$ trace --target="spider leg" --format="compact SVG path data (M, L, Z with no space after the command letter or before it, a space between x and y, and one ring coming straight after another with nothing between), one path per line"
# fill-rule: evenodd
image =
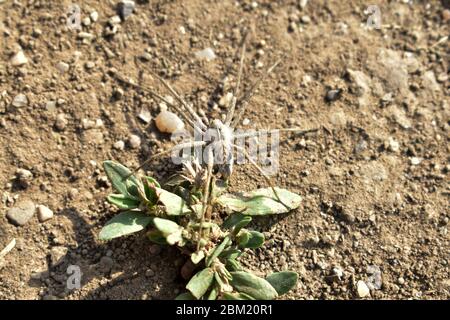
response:
M289 210L293 209L291 208L283 202L279 196L278 192L276 190L274 185L272 181L263 170L252 158L245 149L239 146L235 145L232 145L236 148L242 151L251 164L257 169L259 173L263 176L266 181L270 186L275 196L279 202Z
M303 130L300 128L281 128L283 129L263 130L253 131L251 132L237 133L233 136L236 138L259 137L258 136L262 135L266 135L278 132L295 132L297 136L300 136L308 133L315 132L319 130L318 128Z
M168 106L180 114L180 115L188 124L192 129L195 129L196 125L188 116L184 111L184 110L180 108L176 105L171 103L166 99L148 87L141 85L136 84L126 79L122 76L117 73L114 73L113 76L118 80L136 89L148 92L151 96L158 99L163 102Z
M203 141L190 141L192 142L184 143L180 144L170 149L156 154L152 156L148 159L144 161L141 165L133 170L126 178L127 178L134 174L148 163L150 162L156 158L172 153L172 152L181 150L185 148L190 148L194 147L203 146L207 143Z
M175 90L170 84L161 77L152 71L149 71L152 75L153 76L159 80L175 97L179 102L197 122L202 130L203 130L207 129L206 125L205 125L200 117L195 111Z
M267 70L264 75L259 78L251 87L246 93L237 103L237 107L239 107L238 113L236 115L231 123L231 127L235 128L239 122L247 106L248 101L250 100L254 93L261 83L273 70L275 68L280 64L283 59L284 58L282 58L278 60L268 69Z
M225 125L229 126L231 123L232 119L234 115L236 104L236 100L238 95L239 89L240 84L243 71L244 59L245 59L246 43L247 33L246 33L243 40L240 62L237 81L234 89L233 96L233 97L230 102L228 107L228 111L226 116Z

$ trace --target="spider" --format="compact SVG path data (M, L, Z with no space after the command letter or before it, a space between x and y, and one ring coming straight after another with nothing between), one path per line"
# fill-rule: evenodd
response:
M202 223L205 218L205 213L210 202L210 188L215 175L220 173L222 178L226 181L232 176L234 158L233 153L234 149L242 153L250 164L254 166L270 186L277 200L289 209L287 205L282 202L270 178L243 147L232 142L237 138L257 137L263 134L292 131L304 133L313 132L319 129L302 130L298 128L289 128L274 130L266 130L235 134L234 131L245 111L251 98L261 83L281 62L283 58L279 59L265 71L264 75L254 82L246 93L238 101L239 89L241 84L246 48L247 33L243 38L237 80L232 93L232 97L229 102L224 123L218 119L209 120L203 113L201 117L177 92L171 85L158 75L151 71L151 75L160 81L173 96L178 103L173 103L149 88L127 80L117 73L113 74L118 80L134 88L147 92L155 98L165 103L168 107L177 112L186 123L190 129L205 136L208 130L216 139L208 145L208 141L191 141L179 144L171 149L154 155L142 163L133 173L140 169L147 163L157 157L182 150L188 148L205 147L206 159L206 166L195 166L198 170L193 170L191 161L183 164L191 174L206 174L206 179L202 180L204 188ZM213 150L220 151L225 161L219 163L215 161ZM215 166L218 170L214 171Z

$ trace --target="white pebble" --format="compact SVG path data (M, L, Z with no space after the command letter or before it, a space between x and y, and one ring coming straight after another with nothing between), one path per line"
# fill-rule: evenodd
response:
M370 295L370 291L368 287L364 281L359 280L357 283L357 292L359 297L362 298L366 297Z
M249 124L250 122L251 121L247 118L245 118L242 122L243 125L245 126Z
M128 141L129 144L132 149L136 149L140 147L141 141L140 137L136 135L130 135Z
M178 131L182 131L184 128L184 124L182 120L175 114L171 112L167 111L163 111L155 118L156 125L159 131L166 133L173 133Z
M68 121L66 119L64 114L58 114L56 118L55 125L57 129L61 131L64 130L67 125Z
M56 66L56 67L59 71L62 74L68 71L69 69L69 65L67 63L63 62L59 62Z
M52 218L54 214L52 210L51 210L47 207L43 205L38 205L37 208L37 212L38 218L40 222L44 222Z
M151 115L147 108L143 108L138 115L138 118L143 121L143 122L148 123L151 121Z
M94 11L90 13L90 19L93 21L91 22L95 22L97 21L99 16L97 11Z
M410 161L411 165L419 165L422 161L422 159L417 157L414 157L410 158Z
M203 50L199 51L195 53L196 57L201 59L205 59L208 61L210 61L216 58L216 56L214 52L211 48L208 47Z
M116 142L115 142L113 146L114 149L119 150L124 150L125 145L124 141L120 140Z
M399 142L398 142L391 137L390 136L388 141L389 145L389 150L395 152L397 152L398 151L400 147Z
M23 94L19 94L15 96L12 102L12 105L15 107L19 108L27 106L28 102L28 101L27 97Z
M28 63L28 59L27 58L23 52L24 51L20 50L12 57L10 61L13 66L20 66L25 64Z

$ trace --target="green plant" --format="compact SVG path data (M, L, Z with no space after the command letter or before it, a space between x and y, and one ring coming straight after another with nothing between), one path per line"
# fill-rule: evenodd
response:
M264 279L244 270L239 261L245 253L245 249L253 249L261 247L265 240L263 233L245 228L251 221L253 216L258 216L284 213L299 206L301 197L284 189L276 188L276 195L273 188L258 189L254 191L237 195L226 193L227 183L222 180L212 179L211 185L204 184L205 171L194 161L185 164L184 172L171 177L164 188L152 177L144 176L138 177L123 165L112 161L104 161L104 168L114 189L120 193L108 195L108 201L123 211L111 219L102 229L99 236L104 241L147 229L147 237L153 242L164 245L174 245L182 249L183 253L189 254L194 269L198 270L186 285L187 292L180 295L175 299L205 299L209 300L220 299L236 300L259 299L274 299L287 292L296 285L298 276L295 272L287 271L273 273ZM213 216L213 212L228 212L227 218L222 221L219 214Z

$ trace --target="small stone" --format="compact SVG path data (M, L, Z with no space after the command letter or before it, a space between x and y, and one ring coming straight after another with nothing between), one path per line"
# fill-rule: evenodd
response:
M182 120L175 114L171 112L167 111L161 111L155 120L156 125L159 131L166 133L173 133L178 131L182 131L184 128L184 124Z
M109 272L110 272L114 265L114 261L111 257L105 256L100 259L99 266L102 271L106 273Z
M214 60L216 57L215 53L214 53L213 49L208 47L203 50L199 51L195 53L196 57L200 59L204 59L208 61Z
M230 92L229 91L226 95L222 96L220 100L219 101L219 106L222 107L228 107L233 97L233 94Z
M135 8L135 1L123 0L118 3L118 7L117 7L120 17L124 20L132 14Z
M360 280L357 283L357 293L360 298L362 298L366 297L370 295L370 291L368 287L364 281Z
M155 273L152 269L148 269L147 271L146 269L145 276L148 277L149 277L149 278L154 276L155 274Z
M24 169L17 169L16 171L16 175L19 180L28 180L32 178L33 176L32 172L28 170Z
M15 96L12 102L12 105L17 108L19 108L24 107L28 105L28 99L25 94L19 94Z
M113 92L113 97L118 100L119 100L124 96L124 92L123 89L119 88L116 88Z
M65 117L65 115L61 113L62 114L58 114L56 118L55 125L56 129L60 131L63 131L66 127L68 123L68 122Z
M120 140L118 141L116 141L113 146L114 149L119 150L124 150L125 146L125 145L124 141Z
M19 203L15 206L7 211L7 212L6 216L11 223L17 226L22 226L26 224L33 216L35 212L35 206L33 202L29 200L26 200Z
M395 152L399 151L400 146L398 142L391 137L389 137L388 142L388 147L390 151Z
M443 10L442 14L442 18L444 22L450 21L450 10L448 9L444 9L446 10Z
M83 26L89 26L91 25L91 21L90 17L87 17L83 18L82 22Z
M119 24L120 24L121 20L120 16L116 15L109 18L108 22L111 26L115 26Z
M301 17L301 22L305 24L309 24L311 22L311 18L308 16L306 15Z
M94 68L95 67L95 63L91 61L89 61L85 63L85 68L89 70Z
M246 118L242 121L242 125L246 126L246 125L250 124L250 120L247 118Z
M398 283L398 284L402 285L406 282L405 281L403 277L399 277L397 281Z
M13 66L21 66L28 63L28 59L27 58L22 50L20 50L12 57L10 61Z
M90 13L90 18L92 22L96 22L97 21L99 16L97 11L94 11Z
M154 244L150 246L150 254L152 255L156 255L160 254L160 253L162 250L160 245Z
M128 142L131 148L134 149L138 149L140 147L141 143L141 138L139 136L135 135L130 135L128 139Z
M66 254L67 254L69 248L61 246L56 246L51 249L50 254L51 265L54 266L60 265L60 264L64 262Z
M139 114L138 113L138 118L144 122L145 123L149 123L151 120L151 115L148 109L146 108L142 108Z
M51 210L47 207L43 205L38 205L37 208L37 215L40 222L44 222L51 219L52 218L54 214L52 210Z
M413 165L419 165L422 161L422 159L417 157L411 157L410 160L410 164Z
M54 112L56 109L56 101L48 101L46 104L46 110L50 112Z
M443 72L444 73L440 73L437 77L437 81L441 83L443 83L447 82L448 78L448 77L447 73Z
M58 65L57 63L56 67L61 74L63 74L68 71L70 67L69 64L68 64L64 62L58 62Z
M337 89L331 89L333 90L329 90L326 95L326 100L329 102L335 101L339 99L341 95L341 90Z

